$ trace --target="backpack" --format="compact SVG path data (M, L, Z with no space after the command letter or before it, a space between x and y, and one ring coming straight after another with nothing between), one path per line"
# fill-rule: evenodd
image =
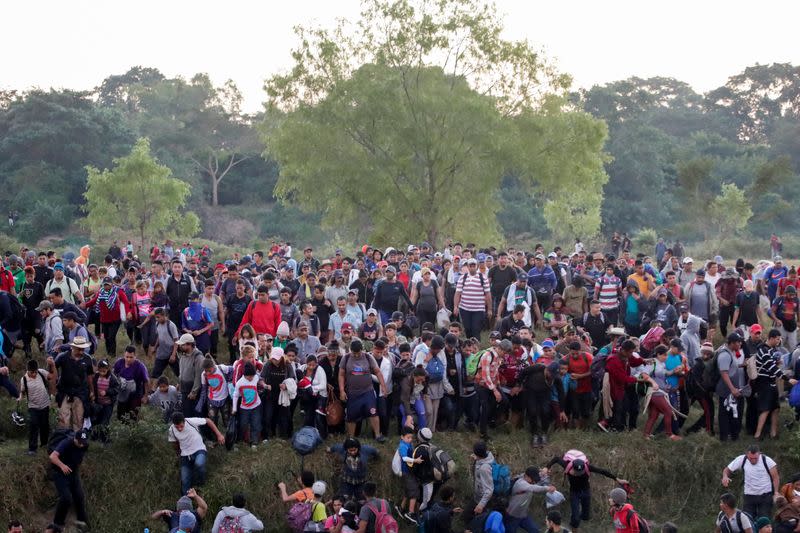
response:
M444 450L433 445L429 445L429 456L435 480L439 482L443 482L449 480L455 472L456 468L455 462L449 454Z
M583 315L581 324L582 324L584 328L586 326L586 322L591 314L587 312ZM601 312L599 316L601 324L605 324L606 322L605 314Z
M721 532L724 533L733 533L730 527L729 522L722 511L718 515L717 519L717 523L719 523ZM735 519L737 524L737 529L741 532L745 531L742 520L742 515L745 511L737 510L735 515ZM745 513L749 520L751 524L754 524L755 522L749 514Z
M761 462L769 478L770 477L771 479L771 474L769 468L767 464L766 457L762 452L761 454ZM743 459L740 469L741 467L743 475L744 477L744 467L747 461L746 455ZM771 494L773 493L771 490Z
M308 501L304 502L298 502L292 505L286 515L286 522L291 531L298 533L303 533L306 525L311 519L313 512L313 503Z
M335 396L333 387L328 384L328 402L325 410L326 416L326 423L331 427L339 425L342 421L344 416L344 408L339 398Z
M498 496L506 496L510 493L511 487L511 473L508 465L492 462L493 495Z
M596 354L592 360L590 367L591 380L592 386L593 399L598 399L603 385L603 381L606 371L606 365L609 355L604 355Z
M570 473L574 461L579 460L583 461L585 465L585 475L589 475L589 462L587 457L585 453L579 450L571 449L566 452L563 457L562 460L567 463L564 469L565 475Z
M373 504L367 503L366 506L375 516L375 533L399 533L399 529L398 524L389 512L386 501L381 500L381 506L380 510L376 509Z
M119 384L119 389L117 397L117 401L121 403L126 403L129 399L131 394L136 392L137 388L136 382L133 380L124 378L117 376Z
M303 533L323 533L327 531L324 525L324 521L322 522L316 522L310 519L311 520L307 521L303 529ZM316 506L322 503L318 502L311 502L312 518L313 516L313 512Z
M218 533L246 533L240 523L240 517L225 516L222 521L218 529Z
M497 511L492 511L488 516L484 524L484 533L505 533L505 527L503 521L503 517L501 513Z
M642 347L649 352L651 352L661 343L661 339L664 333L664 329L660 326L656 326L658 327L651 328L646 334L644 338L641 342Z
M796 408L800 407L800 382L799 384L794 385L791 390L789 394L788 401L791 407Z
M402 476L402 459L399 453L399 448L395 453L393 457L391 465L393 474L397 476Z
M484 349L468 358L466 364L466 369L467 375L472 376L476 375L477 371L478 371L480 359L482 356L488 349Z
M63 442L68 439L73 439L75 435L75 432L68 428L56 428L53 433L50 437L47 444L47 451L49 455Z
M27 312L25 307L18 298L8 293L8 298L11 309L11 313L12 319L10 322L21 322L25 319Z
M718 358L720 351L725 347L722 347L714 353L711 359L705 361L705 365L703 373L703 386L707 392L713 392L716 388L717 384L721 378L721 376L718 365Z
M444 377L444 366L441 361L437 355L432 358L426 365L426 371L428 374L428 378L430 383L438 383L442 381Z
M651 533L651 529L649 523L640 516L638 512L636 512L632 509L629 509L627 517L629 527L634 516L638 525L639 533ZM742 532L745 530L740 528Z
M292 447L299 455L304 456L312 453L317 446L323 441L316 427L308 426L304 426L295 433L292 438Z
M758 368L755 354L747 358L745 362L745 368L748 380L753 381L758 378Z

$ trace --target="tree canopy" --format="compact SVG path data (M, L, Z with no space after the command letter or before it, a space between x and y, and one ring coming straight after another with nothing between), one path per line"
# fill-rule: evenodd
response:
M352 27L343 22L333 30L299 28L300 45L294 53L295 66L288 74L275 76L266 83L271 108L286 113L275 127L264 128L267 150L282 167L276 192L283 200L295 202L308 211L321 211L326 225L344 229L368 225L373 241L426 239L435 243L451 235L471 239L500 239L498 216L503 206L496 201L502 177L512 172L531 196L540 195L550 229L581 227L582 234L592 234L600 228L600 202L606 177L602 167L605 126L584 112L570 110L565 97L570 78L558 72L527 43L506 41L501 37L502 25L492 7L472 0L426 2L370 0L365 5L359 23Z

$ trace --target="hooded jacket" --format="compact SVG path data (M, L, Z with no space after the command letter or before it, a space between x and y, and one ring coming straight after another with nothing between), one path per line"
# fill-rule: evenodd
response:
M701 356L700 350L701 346L700 340L700 328L704 321L699 317L690 314L687 320L687 326L680 339L684 347L686 356L690 367L693 366L696 358Z
M214 523L211 529L212 533L218 533L224 519L229 516L234 518L238 518L240 527L247 533L254 531L260 531L264 530L264 526L263 522L254 516L251 512L246 509L232 506L227 506L221 508L215 519Z
M495 461L493 454L488 452L486 458L479 458L474 464L473 470L474 484L474 499L481 507L485 508L493 494L494 486L492 475L492 465Z

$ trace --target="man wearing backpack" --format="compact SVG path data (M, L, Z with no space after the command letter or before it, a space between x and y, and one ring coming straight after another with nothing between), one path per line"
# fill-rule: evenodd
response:
M376 498L377 488L376 483L368 482L363 485L363 492L366 500L360 511L357 533L396 533L399 531L397 522L391 515L389 503L384 499Z
M488 438L488 421L496 415L498 405L503 401L499 386L499 370L504 354L510 352L513 346L509 340L505 339L495 346L485 351L480 357L475 377L480 405L480 416L479 429L481 438L485 440Z
M20 391L17 401L21 403L23 396L27 397L29 419L28 426L29 445L27 455L36 455L38 438L42 446L46 445L50 429L50 393L54 391L56 370L53 362L48 360L48 371L40 370L36 359L30 359L27 363L27 370L20 380ZM1 375L6 367L2 367L0 371Z
M542 474L550 476L550 468L557 464L563 467L569 486L569 496L571 512L570 525L573 529L574 533L578 533L578 529L582 521L588 521L591 516L591 497L590 474L599 474L615 481L621 485L629 483L625 480L617 477L610 472L593 464L590 465L584 454L576 450L570 450L562 457L555 456L545 467Z
M88 447L89 439L89 430L85 429L77 433L67 432L60 442L56 443L49 456L49 460L52 466L52 476L59 498L55 513L54 524L65 529L67 514L74 503L76 517L75 524L79 531L84 531L88 529L88 520L83 489L80 478L79 468L83 460Z
M717 380L715 390L719 400L719 408L718 419L720 440L724 443L729 437L733 441L738 440L742 425L741 421L743 414L744 400L742 392L746 382L745 361L744 353L741 348L743 340L739 334L734 332L727 337L727 343L718 349L715 358L708 363L709 368L710 381Z
M420 524L423 525L425 533L453 533L452 522L453 516L462 512L462 509L453 507L455 492L451 486L444 486L440 492L440 501L433 504L430 508L420 515Z
M467 338L480 338L484 323L487 318L491 324L492 317L492 300L488 281L483 274L478 272L478 263L476 259L470 257L467 261L468 272L460 277L456 284L456 292L454 298L454 313L464 326Z
M627 492L623 489L618 487L611 490L609 495L610 513L616 533L642 533L649 532L649 527L636 512L631 504L627 502Z
M222 507L215 519L211 532L214 533L248 533L252 531L260 531L264 530L264 523L246 509L246 497L241 493L235 493L232 498L232 505L228 506Z
M720 513L717 515L715 533L754 533L753 523L751 519L747 514L736 508L736 498L733 494L725 493L720 498L720 505L719 503Z
M773 459L761 453L758 445L751 445L745 454L737 456L724 468L721 483L727 489L731 481L730 477L732 473L741 469L743 473L744 497L743 509L750 517L767 516L772 516L774 494L779 494L780 480L777 465Z

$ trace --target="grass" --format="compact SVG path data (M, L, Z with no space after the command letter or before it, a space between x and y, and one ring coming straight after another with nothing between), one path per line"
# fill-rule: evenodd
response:
M668 519L678 524L681 532L711 532L719 495L724 491L720 484L721 470L735 456L741 454L749 441L724 444L705 434L693 435L679 442L668 442L663 437L646 442L639 431L616 435L593 431L557 431L546 448L530 449L528 430L509 430L506 425L492 432L494 437L490 447L499 461L509 464L513 473L521 473L528 465L541 465L570 448L583 449L593 462L632 482L637 489L631 500L644 517L659 525ZM155 413L148 410L143 420L135 426L113 425L113 444L106 448L93 443L81 470L94 532L136 533L148 526L152 532L165 531L164 524L148 519L153 510L174 507L180 491L178 463L171 446L166 442L166 427ZM300 471L300 460L287 441L275 440L255 451L243 446L230 453L220 446L209 451L208 482L199 491L211 508L204 531L208 531L218 509L229 504L233 492L244 490L248 497L248 508L263 520L269 532L286 532L284 517L287 507L277 496L275 482L290 481L291 472ZM0 468L7 482L0 484L0 520L20 519L30 531L42 530L52 518L56 495L47 477L47 461L43 450L35 457L25 457L26 431L12 426L8 414L15 404L4 397L0 402L0 433L8 439L0 447ZM453 481L459 504L467 504L473 490L468 461L476 434L443 432L434 435L434 442L448 450L458 465ZM390 464L398 439L394 435L383 445L363 439L380 450L381 459L369 465L369 478L378 484L380 495L397 502L402 494L399 479L392 474ZM763 450L777 461L783 478L800 469L800 439L784 430L780 441L765 441ZM581 529L582 533L612 531L604 498L614 483L598 475L591 480L594 489L593 518ZM342 437L332 437L305 460L305 466L326 482L334 489L340 463L324 452L324 448ZM543 522L542 499L535 496L531 511L537 522ZM566 495L565 481L559 470L552 479ZM18 377L22 365L17 356L12 367ZM734 482L735 492L741 492L741 477ZM569 506L562 504L562 514L569 516ZM401 522L401 532L415 531ZM789 410L784 407L783 417L789 419ZM692 421L700 414L693 410Z

